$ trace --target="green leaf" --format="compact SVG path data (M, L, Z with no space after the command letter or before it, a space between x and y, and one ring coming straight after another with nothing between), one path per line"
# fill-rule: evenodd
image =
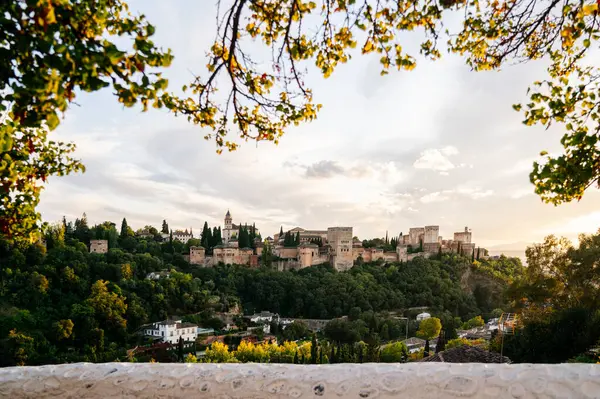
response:
M46 122L48 126L49 130L53 130L57 127L60 122L58 117L56 113L52 113L48 115Z
M106 54L110 61L112 65L117 65L120 61L122 58L124 53L120 51L119 51L116 47L112 46L106 49Z

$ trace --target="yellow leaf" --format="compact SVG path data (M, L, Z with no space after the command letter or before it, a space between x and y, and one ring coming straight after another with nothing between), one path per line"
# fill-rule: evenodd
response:
M583 14L587 16L592 14L598 10L598 5L595 1L593 4L587 4L583 6Z

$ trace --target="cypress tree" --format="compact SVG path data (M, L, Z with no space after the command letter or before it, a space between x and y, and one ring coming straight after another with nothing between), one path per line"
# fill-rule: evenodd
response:
M184 351L183 338L180 336L178 343L178 358L180 362L183 362L184 360Z
M360 343L358 346L358 359L359 363L363 363L363 356L364 358L363 351L363 347Z
M121 238L126 238L128 234L128 225L126 219L127 218L123 218L121 226L120 237Z
M213 241L211 231L211 229L207 227L206 235L202 244L205 249L208 250L213 247L211 245Z
M207 222L205 221L203 228L201 233L200 240L203 246L205 245L209 228Z
M477 253L477 258L475 259L479 260L480 258L480 249L478 246Z
M316 338L316 334L313 334L311 342L311 364L317 364L317 359L318 343Z
M278 238L281 239L282 239L284 235L283 230L281 225L280 227L280 232Z
M169 228L167 223L165 219L164 221L163 219L161 232L165 234L169 234Z
M293 239L290 232L289 231L285 233L284 240L284 247L289 247L293 246Z
M335 354L335 348L332 342L331 344L331 351L329 361L330 364L332 364L336 363Z
M212 233L211 236L211 247L218 245L218 232L217 227L213 227Z
M445 334L443 330L438 338L438 340L436 345L435 352L436 354L440 352L445 350L445 344L446 346L445 338Z
M385 244L387 244L385 245L389 244L388 239L388 231L386 230Z
M438 250L438 255L441 260L442 254L442 249L441 244Z
M294 364L298 364L298 352L297 350L294 356L293 361Z
M472 254L472 263L475 259L475 249L473 249Z
M301 362L301 364L306 364L305 357L304 353L302 353Z
M323 348L321 347L319 347L319 364L324 364L323 353Z
M295 242L294 241L295 246L298 246L300 243L300 232L298 231L296 235Z
M428 339L427 338L424 350L423 358L424 356L424 358L429 356L430 350L430 344Z

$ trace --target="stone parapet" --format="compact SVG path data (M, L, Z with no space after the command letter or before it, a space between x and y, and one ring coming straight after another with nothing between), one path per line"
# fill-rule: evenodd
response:
M60 397L100 398L119 397L139 398L154 397L219 398L294 398L305 397L334 398L457 398L597 398L600 393L600 366L585 364L536 365L420 363L392 364L283 365L277 364L160 364L116 363L94 364L78 363L35 367L16 367L0 369L0 396L13 399L34 397L38 399Z

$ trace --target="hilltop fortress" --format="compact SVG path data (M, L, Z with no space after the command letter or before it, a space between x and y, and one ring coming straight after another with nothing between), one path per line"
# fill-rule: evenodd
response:
M360 240L353 236L353 227L330 227L325 230L309 230L297 227L286 232L288 236L299 238L293 245L286 245L284 237L277 234L262 241L255 241L254 248L239 248L234 235L237 226L233 223L231 214L228 210L224 222L224 245L218 245L212 249L212 256L207 255L204 247L191 247L189 257L190 264L209 267L219 264L239 264L257 267L267 246L274 265L280 270L298 269L328 263L340 271L347 270L359 263L379 260L393 262L406 262L418 256L429 257L436 254L457 253L478 258L487 256L487 250L477 247L472 241L472 233L466 226L463 231L454 233L453 239L443 239L439 234L439 225L410 228L408 234L393 238L396 245L395 251L386 251L382 248L365 248Z

